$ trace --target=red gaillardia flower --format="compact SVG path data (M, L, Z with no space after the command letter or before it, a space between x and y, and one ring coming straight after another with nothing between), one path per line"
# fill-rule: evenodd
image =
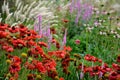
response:
M117 75L119 75L115 72L112 72L109 77L109 80L117 80Z
M8 24L6 24L0 23L0 31L4 31L8 28Z
M39 47L45 46L43 47L47 47L47 43L43 42L39 42L37 43L41 46Z
M61 20L65 23L68 23L70 21L66 19Z
M27 62L24 64L27 69L31 70L35 69L35 65L31 63Z
M4 44L3 46L2 44L2 49L6 50L8 52L13 52L14 51L13 47L8 45L9 44Z
M13 38L12 43L15 48L18 47L18 48L21 47L26 46L26 42L24 40L20 39L14 39Z
M65 79L61 77L59 80L63 80Z
M6 38L9 34L9 32L1 31L0 32L0 40L2 38Z
M56 32L55 28L50 28L50 31L52 34L56 34Z
M9 28L8 27L9 32L14 33L18 32L20 30L16 27L14 26Z
M21 61L21 59L17 56L13 56L12 58L12 62L20 65Z
M20 64L14 63L12 63L9 68L10 73L15 73L19 71L20 71L20 68L21 70Z
M56 62L54 60L46 59L47 60L43 60L42 64L43 62L44 65L47 71L52 70L56 70Z
M38 62L36 65L37 70L42 73L46 73L46 70L42 63L43 62Z
M57 50L55 55L60 58L64 58L66 53L67 52L63 50L59 50L58 52Z
M70 52L72 49L70 46L64 46L64 50Z
M25 28L25 26L21 24L19 25L20 29L19 27L20 32L26 33L27 29L28 30L26 26Z

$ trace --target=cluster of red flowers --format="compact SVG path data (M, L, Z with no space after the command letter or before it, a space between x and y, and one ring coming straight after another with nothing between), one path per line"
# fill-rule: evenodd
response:
M19 76L18 77L19 73L18 72L20 71L23 66L20 66L24 64L24 68L28 69L29 70L36 71L37 69L38 73L46 75L54 79L60 80L64 80L63 78L59 78L56 69L56 61L53 59L51 53L50 55L50 51L47 52L49 53L45 53L42 47L45 47L47 51L48 44L42 41L37 41L36 43L36 39L41 39L42 37L38 35L37 34L34 30L29 30L26 26L22 25L14 26L12 27L6 24L2 24L1 22L0 27L0 47L1 49L6 51L7 53L7 58L8 58L7 62L10 63L9 66L9 72L12 76L8 79L13 80L17 80ZM17 49L22 50L25 46L27 49L27 53L20 54L26 58L25 62L17 56L16 56L11 53L14 53L15 49ZM54 55L57 57L62 58L64 58L66 54L67 50L65 48L64 50L60 50L51 52L52 54L55 53ZM34 76L32 76L36 74L28 74L28 80L33 80L37 77ZM59 42L57 42L53 37L52 42L52 43L56 43L58 50L60 47ZM52 30L53 32L51 33L54 33L54 31ZM20 52L16 53L19 54L19 53ZM39 79L42 80L42 78ZM39 60L40 59L42 60Z
M120 65L118 64L113 63L112 66L113 67L109 67L107 63L103 63L102 60L90 55L91 54L86 54L88 55L85 55L84 59L92 63L94 63L90 66L83 65L82 63L79 64L77 68L77 70L79 70L83 72L84 74L89 73L91 77L99 76L97 77L101 80L107 80L105 79L114 80L119 80L120 78ZM118 55L116 62L119 62L120 61L120 57L119 59L120 55L119 57ZM101 65L95 65L95 63L96 62L98 61L100 64Z
M92 55L88 54L84 57L85 60L90 61L97 62L97 61L101 63L102 61L102 60L95 57L96 56L90 56Z

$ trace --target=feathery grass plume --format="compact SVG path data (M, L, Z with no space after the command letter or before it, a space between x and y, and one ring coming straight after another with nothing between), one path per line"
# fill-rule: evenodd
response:
M28 24L33 26L35 19L35 17L36 19L38 15L42 15L43 17L43 22L47 21L45 19L49 20L48 21L54 18L54 14L50 9L48 5L50 5L54 3L51 1L41 1L43 0L36 1L32 1L27 4L26 5L23 1L19 0L16 0L15 3L14 7L14 11L11 11L11 7L10 9L9 6L10 3L6 1L4 1L4 3L2 7L2 14L6 14L5 21L3 20L5 23L11 24L11 25L15 23L19 24L20 23L24 23L25 25L29 25ZM31 29L31 26L30 27Z

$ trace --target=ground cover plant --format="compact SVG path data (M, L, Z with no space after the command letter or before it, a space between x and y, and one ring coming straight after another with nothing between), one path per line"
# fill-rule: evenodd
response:
M89 1L75 0L61 0L45 1L41 0L31 1L33 0L27 1L13 0L11 1L16 3L9 7L10 1L5 0L1 6L2 11L0 17L0 80L120 80L120 21L120 17L118 8L120 8L119 2L112 6L115 1L111 0L111 3L107 0L102 1L94 0L90 2Z

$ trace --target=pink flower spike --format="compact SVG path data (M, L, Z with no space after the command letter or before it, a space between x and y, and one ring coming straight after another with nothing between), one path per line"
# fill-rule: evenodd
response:
M67 34L67 30L66 28L65 33L63 39L63 45L67 44L66 43L66 38Z
M80 75L80 79L83 79L84 75L85 74L81 71Z

